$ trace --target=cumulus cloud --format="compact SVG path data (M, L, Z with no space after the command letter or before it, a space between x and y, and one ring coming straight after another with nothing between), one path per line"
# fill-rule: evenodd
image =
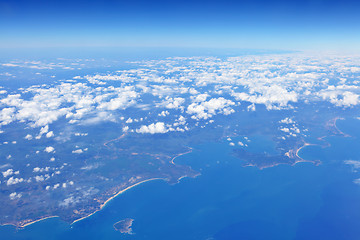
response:
M16 109L14 108L3 108L0 112L0 121L1 119L0 125L6 125L12 122L16 119L14 114Z
M33 172L35 173L40 172L48 172L50 169L50 167L46 167L42 168L38 167L34 167L36 168L33 168Z
M42 175L38 176L36 176L34 177L36 181L37 182L41 182L45 180L44 176Z
M17 178L11 177L7 180L7 184L8 186L13 185L20 183L21 183L25 180L22 178Z
M290 118L287 117L287 118L280 120L279 123L290 124L294 123L294 121Z
M186 112L189 114L193 115L193 118L200 119L207 119L218 113L221 113L225 115L229 115L235 111L228 106L231 106L236 104L232 101L221 97L218 98L213 98L208 101L206 101L198 103L193 103L189 105Z
M79 154L83 153L83 150L81 149L75 149L77 150L73 150L72 153Z
M160 116L164 117L170 114L168 111L163 111L157 115Z
M113 98L107 102L103 102L97 107L100 109L112 110L124 109L129 106L134 104L135 102L135 100L134 99L138 97L138 93L132 90L126 90L128 91L123 91L120 93L122 94L115 98Z
M287 106L289 102L297 102L298 98L298 94L294 91L288 91L283 87L276 85L271 86L259 86L253 89L254 93L250 94L242 92L232 92L231 94L236 100L241 101L246 101L254 104L263 104L269 109L275 109L288 107Z
M9 169L3 172L2 173L4 178L8 178L7 177L12 175L16 173L15 172L13 169Z
M33 136L31 134L27 134L24 138L27 140L29 140L33 139Z
M9 197L11 200L19 199L23 196L21 195L23 194L14 192L10 194Z
M29 99L22 98L21 94L10 94L0 100L0 104L5 106L0 112L0 125L6 125L14 121L28 122L33 127L43 127L40 132L38 139L42 135L48 133L48 124L52 123L64 116L73 120L80 119L88 115L95 114L102 111L113 111L126 108L136 103L135 99L139 96L132 86L128 86L116 88L112 87L104 88L92 88L83 83L62 83L59 85L48 88L43 88L36 86L26 89L26 92L34 96Z
M146 125L142 125L139 129L136 130L137 133L147 133L154 134L161 133L165 133L169 131L166 127L164 123L165 122L156 122L158 123L153 123L147 126Z
M327 89L327 90L319 92L318 96L321 96L324 100L328 100L332 103L337 106L344 107L348 107L352 106L357 105L360 103L360 99L358 94L348 91L344 91L334 88Z
M50 138L54 136L54 135L53 131L51 131L47 133L46 136L48 138Z
M185 102L185 99L180 97L171 98L167 97L166 99L167 100L162 103L163 106L164 104L165 108L172 109L180 109L182 104Z
M247 110L250 111L256 111L256 107L254 103L253 103L247 107Z
M79 202L80 202L80 198L76 198L72 196L69 197L65 199L61 202L58 204L62 207L65 207L66 208L70 206L74 205Z
M290 132L290 129L285 127L284 128L280 128L281 131L288 133Z
M348 79L354 79L359 72L359 67L354 66L354 57L338 56L310 56L303 54L288 54L286 55L252 56L231 57L224 59L211 57L173 58L158 60L149 60L134 63L142 67L103 74L96 74L92 76L77 76L72 80L52 85L32 86L17 94L8 94L0 90L4 95L0 100L1 107L0 116L0 125L6 125L16 121L28 123L32 127L41 127L40 133L36 138L40 139L43 134L51 138L53 134L47 126L65 117L72 124L95 124L105 121L111 121L115 122L119 119L117 113L134 105L143 110L150 110L152 106L164 108L160 116L168 115L165 109L178 109L191 115L193 119L208 119L217 114L227 115L234 112L236 106L245 101L250 103L247 110L256 111L255 105L264 104L268 110L291 108L293 103L300 101L308 102L321 100L328 101L339 107L351 107L360 104L359 89L355 82ZM333 79L333 73L341 76L334 85L329 85L329 79ZM155 97L147 103L142 103L142 97L146 94ZM29 66L47 66L43 62L28 62ZM107 83L117 81L121 83L120 87L115 87ZM53 62L51 67L57 66ZM89 82L82 82L84 78ZM7 63L17 65L20 63ZM224 101L228 101L224 107ZM27 96L23 97L24 92Z
M44 151L48 153L54 152L55 151L54 147L50 146L46 147Z

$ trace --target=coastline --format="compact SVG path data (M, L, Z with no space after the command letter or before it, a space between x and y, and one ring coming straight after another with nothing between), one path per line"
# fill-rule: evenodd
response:
M261 170L274 167L281 165L287 165L294 166L299 163L302 163L307 162L312 163L316 165L319 165L321 162L317 160L311 161L313 160L306 160L299 156L299 151L304 148L308 146L314 145L318 145L316 144L307 143L305 142L302 146L296 149L292 149L284 154L290 158L296 159L295 160L295 161L291 163L285 163L281 162L272 164L271 165L261 166L255 165L257 164L249 163L245 164L244 167L256 167Z
M342 137L351 137L351 135L350 135L346 133L345 133L338 128L337 123L338 120L346 120L346 118L337 117L335 120L335 124L334 124L337 131L342 135L344 136Z
M166 181L166 178L150 178L133 184L119 191L102 203L95 211L90 213L87 215L73 221L69 224L72 225L91 216L100 211L112 200L119 195L143 183L155 180L162 180ZM292 167L298 163L305 162L310 162L318 166L321 162L316 160L317 161L306 160L299 156L299 151L308 146L315 146L319 144L305 143L302 146L296 149L297 150L293 149L292 155L298 158L293 163L289 163ZM48 219L59 217L60 216L48 216L35 220L31 221L33 220L27 221L28 220L20 221L17 223L9 223L1 224L0 226L5 226L10 225L20 229L24 228L38 222ZM336 120L344 118L337 117L332 120L330 125L336 129L336 131L344 137L348 137L349 135L344 133L339 129L338 129L336 125ZM274 167L281 164L289 164L287 163L277 163L272 165L266 166L258 166L254 164L247 164L243 167L250 167L252 166L257 167L261 170L267 168ZM179 157L187 154L192 152L194 148L188 147L188 151L181 153L173 157L169 162L175 165L175 160ZM109 147L105 144L123 138L125 133L116 139L111 140L105 143L104 142L104 146ZM177 182L186 177L189 176L185 175L178 178ZM199 172L195 177L201 175ZM327 137L325 136L320 138ZM321 139L324 141L326 140Z
M338 120L344 120L347 118L341 117L335 117L334 119L330 120L327 124L327 126L332 127L334 128L337 133L338 134L342 135L344 137L351 137L351 135L350 135L346 133L345 133L338 128L337 123Z
M172 158L170 162L171 163L174 165L175 165L175 162L174 161L176 158L181 156L184 155L191 153L193 150L193 148L189 147L188 146L189 150L189 151L182 153L179 154Z
M155 180L162 180L166 181L168 179L164 178L151 178L136 183L129 186L121 190L114 195L109 198L104 202L100 205L98 209L91 213L78 219L77 219L70 223L70 225L72 225L93 215L99 211L100 211L113 199L126 191L143 183ZM55 215L53 216L49 216L41 218L40 219L27 221L27 220L16 222L18 223L9 223L1 224L0 226L4 226L9 225L13 226L19 229L22 229L28 226L33 224L47 219L59 217L60 216ZM189 151L184 152L177 155L171 159L170 163L175 164L174 160L178 157L192 152L194 150L190 147L188 147ZM121 139L126 134L122 134L119 138L115 139L109 141L104 144L107 148L107 143ZM177 181L178 182L182 179L189 176L185 175L180 177ZM196 177L201 174L200 173L195 176Z
M128 218L121 220L113 224L113 226L115 230L120 232L124 234L128 234L130 235L135 234L132 231L132 225L134 221L134 219ZM116 225L120 223L125 223L126 225L121 228L117 228Z
M306 143L305 141L304 145L297 149L296 154L297 157L303 160L305 160L299 156L299 154L300 150L301 150L306 147L309 146L314 146L317 144Z
M317 144L315 144L304 142L303 146L302 146L299 148L297 150L295 154L296 156L299 160L296 161L292 164L293 166L297 164L298 163L305 162L309 162L315 164L317 166L322 163L321 162L320 160L308 160L304 159L301 157L299 155L300 150L301 150L306 147L309 146L317 146Z
M151 178L136 183L127 187L126 188L121 190L101 204L99 208L95 211L85 216L75 220L71 223L69 224L72 225L75 223L85 219L100 211L113 199L119 195L130 189L139 185L143 183L155 180L167 180L164 178ZM7 226L9 225L14 226L19 229L22 229L35 223L48 219L54 218L58 218L60 216L55 216L57 215L53 216L49 216L45 217L35 220L27 222L24 224L21 223L21 221L17 223L19 224L9 223L3 224L0 226Z
M143 183L155 180L167 180L164 178L149 178L151 179L147 179L134 184L122 190L121 190L101 204L98 210L94 211L94 212L87 215L83 217L73 221L70 225L72 225L93 215L99 211L101 211L111 200L115 198L119 195L130 189L139 185Z
M120 136L118 138L107 141L102 145L106 146L108 148L110 147L106 144L110 144L108 143L112 142L122 139L124 136L125 138L126 133L125 133Z
M52 218L56 218L59 216L48 216L50 217L46 217L36 220L30 222L25 224L26 225L22 225L21 228L25 228L27 226L34 224L34 223L42 221L48 219Z
M308 146L312 146L329 147L332 145L323 138L325 138L330 136L334 136L336 134L331 134L333 135L327 135L320 137L317 138L317 139L326 143L326 146L320 145L321 144L307 143L305 141L304 145L297 149L296 153L296 157L302 160L296 161L295 162L293 165L295 165L296 163L303 162L312 162L315 164L320 164L321 162L317 160L315 161L310 161L306 160L299 156L299 151ZM341 117L336 117L330 120L326 123L326 127L330 127L334 128L337 133L343 137L350 137L352 136L346 133L345 133L338 128L337 123L338 120L345 120L345 118Z
M70 225L72 225L93 215L99 211L100 211L113 199L126 191L143 183L155 180L162 180L166 181L168 179L164 178L151 178L136 183L129 186L119 191L104 202L93 212L87 215L75 220L70 223ZM44 217L34 220L29 219L17 222L11 223L0 224L0 226L13 226L17 228L18 229L22 229L28 226L41 221L52 218L61 217L59 216L56 215L52 216L48 216ZM175 166L174 160L178 157L192 152L192 148L188 146L189 150L189 151L184 152L177 155L170 160L170 163L174 164ZM111 142L116 141L124 137L126 135L125 133L118 137L119 138L113 139L108 141L103 144L105 147L109 147L106 145ZM177 182L186 177L189 175L185 175L178 178ZM195 177L199 175L198 173Z
M21 224L21 222L21 221L19 222L20 224L16 224L10 223L1 224L0 226L13 226L19 229L22 229L28 226L41 221L48 219L54 218L58 218L60 216L53 215L55 216L49 216L38 219L37 220L29 221L24 220L23 222L27 222L25 224Z

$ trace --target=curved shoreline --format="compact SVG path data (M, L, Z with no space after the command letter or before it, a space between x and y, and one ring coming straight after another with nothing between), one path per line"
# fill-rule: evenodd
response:
M131 234L129 235L135 234L132 231L132 225L134 221L134 219L128 218L121 220L113 224L113 226L115 230L120 232L124 234ZM119 228L115 227L117 226L115 225L119 223L127 223L126 227Z
M166 179L164 178L151 178L136 183L127 187L126 188L121 190L101 204L99 208L95 211L85 216L75 220L71 223L69 224L72 225L75 223L85 219L93 215L99 211L100 211L113 199L119 195L130 189L139 185L143 183L155 180L162 180L166 181ZM21 224L21 220L19 223L19 224L8 223L0 225L1 226L13 226L19 229L22 229L26 227L41 221L48 219L55 218L59 218L59 216L55 216L57 215L53 216L49 216L45 217L35 220L24 223L26 224Z
M151 178L136 183L125 188L121 190L114 195L109 198L104 202L100 205L98 209L91 213L78 219L77 219L70 223L70 225L72 225L93 215L99 211L100 211L113 199L119 195L130 189L139 185L143 183L155 180L162 180L166 181L168 179L164 178ZM56 215L52 216L48 216L40 218L36 220L26 220L20 221L16 223L10 223L0 224L0 226L6 226L8 225L13 226L19 229L22 229L28 226L33 224L47 219L61 217L59 216ZM176 158L181 156L192 152L194 150L190 147L188 147L189 151L181 153L173 157L170 161L171 164L176 165L174 161ZM118 137L119 138L113 139L108 141L103 144L105 147L109 147L106 145L111 142L116 141L124 137L126 135L125 133ZM185 175L178 178L177 181L178 182L182 179L186 177L190 177L187 175ZM197 174L193 177L196 177L200 174Z
M335 134L342 135L344 137L350 137L352 136L348 134L339 129L339 127L337 125L337 121L340 120L346 120L346 118L344 117L338 117L340 116L336 117L330 120L326 123L326 127L331 128L333 128L334 133L330 135L337 135ZM326 137L328 136L323 136Z
M305 141L304 145L297 149L296 154L297 157L301 159L306 161L306 160L299 156L299 154L300 150L301 150L306 147L309 146L316 146L317 144L306 143Z
M51 216L47 217L33 221L34 222L30 222L22 226L21 227L21 228L25 228L25 227L35 223L38 222L48 219L60 217L58 216Z
M101 211L111 200L115 198L119 195L130 189L139 185L143 183L155 180L167 180L164 178L153 178L145 180L144 180L134 184L122 190L121 190L113 196L108 199L102 204L101 203L100 208L92 213L88 214L88 215L73 221L70 225L72 225L93 215L99 211Z
M125 133L120 136L118 138L107 141L102 145L106 146L108 148L110 147L106 144L110 144L108 143L112 142L122 139L124 136L125 138L126 133Z
M168 179L164 178L151 178L136 183L125 188L121 190L101 204L99 208L93 212L87 215L75 220L69 224L72 225L93 215L99 211L100 211L113 199L119 195L130 189L139 185L143 183L155 180L162 180L166 181ZM14 223L9 223L1 224L0 226L3 226L10 225L15 227L21 229L38 222L48 219L52 218L61 217L56 215L54 216L49 216L45 217L35 220L27 222L24 224L21 223L24 221L19 221L18 224ZM192 152L194 150L190 147L188 147L189 151L181 153L173 157L170 161L170 163L175 165L175 164L174 160L178 157L185 155ZM122 134L119 138L115 139L109 141L104 144L107 148L107 143L120 139L126 134ZM178 182L182 179L189 176L185 175L180 177L177 181ZM199 175L198 173L195 177Z
M331 145L329 142L324 139L325 138L331 136L335 136L335 134L330 134L332 135L327 135L320 137L317 138L317 139L325 142L327 144L324 146L319 144L313 143L307 143L305 142L303 146L296 150L296 156L304 161L308 161L306 160L299 156L299 151L308 146L309 146L330 147ZM337 134L341 135L343 137L350 137L352 136L346 133L345 133L338 128L337 123L338 120L346 120L346 118L340 117L336 117L329 121L328 120L327 126L329 126L329 125L334 128L337 132ZM318 163L321 163L320 160L314 160L316 161L309 161L307 162L311 162L315 163L318 161ZM293 163L296 164L297 162ZM297 161L300 162L302 161Z
M309 143L305 142L304 145L297 149L296 154L297 157L305 161L307 161L301 157L299 155L300 150L308 146L313 146L326 147L330 147L331 145L330 143L323 139L330 136L334 136L336 134L330 134L332 135L327 135L320 137L317 138L317 139L325 142L326 144L326 146L314 143ZM346 120L346 118L340 117L336 117L328 121L326 125L329 126L333 127L337 132L337 133L343 137L350 137L352 136L346 133L345 133L338 128L337 123L338 120ZM316 163L316 159L315 161L309 161L307 162L312 162ZM303 161L298 161L293 164L295 164Z
M125 188L121 190L101 204L98 209L93 212L70 223L72 225L91 216L100 211L113 199L126 191L143 183L155 180L162 180L166 181L166 178L151 178L136 183ZM18 222L20 224L9 223L1 224L0 226L5 226L9 225L21 229L38 222L48 219L60 217L55 215L56 216L49 216L45 217L35 220L27 222L26 220ZM318 161L306 160L299 156L299 151L308 146L322 146L318 144L306 143L302 146L296 150L295 155L299 160L297 160L290 164L292 167L298 163L305 162L310 162L317 165L321 163ZM351 136L341 131L336 125L337 120L345 118L336 117L332 121L332 125L338 132L338 133L344 137L348 137ZM181 156L192 152L194 148L188 147L189 151L181 153L173 157L169 162L175 165L175 159ZM124 138L125 133L116 139L111 140L103 144L108 148L107 144L113 141L120 140L118 139ZM258 167L261 169L270 167L274 167L284 163L278 163L273 165L262 167ZM185 175L179 178L178 181L184 178L189 176ZM248 164L244 167L253 166L257 166L253 164ZM199 172L195 177L201 174ZM25 222L27 223L22 224L21 222ZM323 138L328 136L324 136Z
M170 162L174 165L175 165L175 162L174 162L176 158L180 157L180 156L188 154L192 152L193 150L193 148L189 147L188 146L189 150L189 151L182 153L178 154L174 157L172 158Z
M0 226L13 226L17 228L18 229L22 229L28 226L41 221L48 219L54 218L58 218L60 216L53 215L55 216L50 216L41 218L36 220L27 222L24 224L17 224L9 223L1 224Z

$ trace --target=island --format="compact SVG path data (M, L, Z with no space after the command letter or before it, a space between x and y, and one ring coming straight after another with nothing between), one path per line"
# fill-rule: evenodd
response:
M115 223L113 226L115 230L120 232L124 234L134 234L132 230L132 226L134 219L128 218L121 220Z

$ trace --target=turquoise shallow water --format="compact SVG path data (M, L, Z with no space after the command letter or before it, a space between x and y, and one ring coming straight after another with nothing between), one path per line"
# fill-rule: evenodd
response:
M345 132L351 133L354 137L332 137L326 138L331 145L328 149L317 146L308 146L299 153L304 159L320 159L323 163L318 166L308 163L302 163L292 166L283 165L262 170L252 167L242 167L242 161L231 155L231 148L227 142L219 143L210 143L195 147L194 152L180 157L176 162L190 165L195 169L202 171L202 175L194 179L185 178L178 184L170 185L160 180L145 183L126 192L112 201L101 211L89 218L70 226L58 219L51 219L34 224L22 230L15 231L13 227L5 226L0 228L1 239L198 239L350 239L360 239L360 186L352 182L360 177L360 173L354 171L351 166L344 164L344 160L360 160L360 131L358 125L360 121L352 119L338 122L338 126ZM125 218L135 218L133 226L134 235L124 235L112 229L114 223ZM256 142L265 144L265 149L272 149L267 139L256 136ZM262 152L261 144L257 148L251 150Z

